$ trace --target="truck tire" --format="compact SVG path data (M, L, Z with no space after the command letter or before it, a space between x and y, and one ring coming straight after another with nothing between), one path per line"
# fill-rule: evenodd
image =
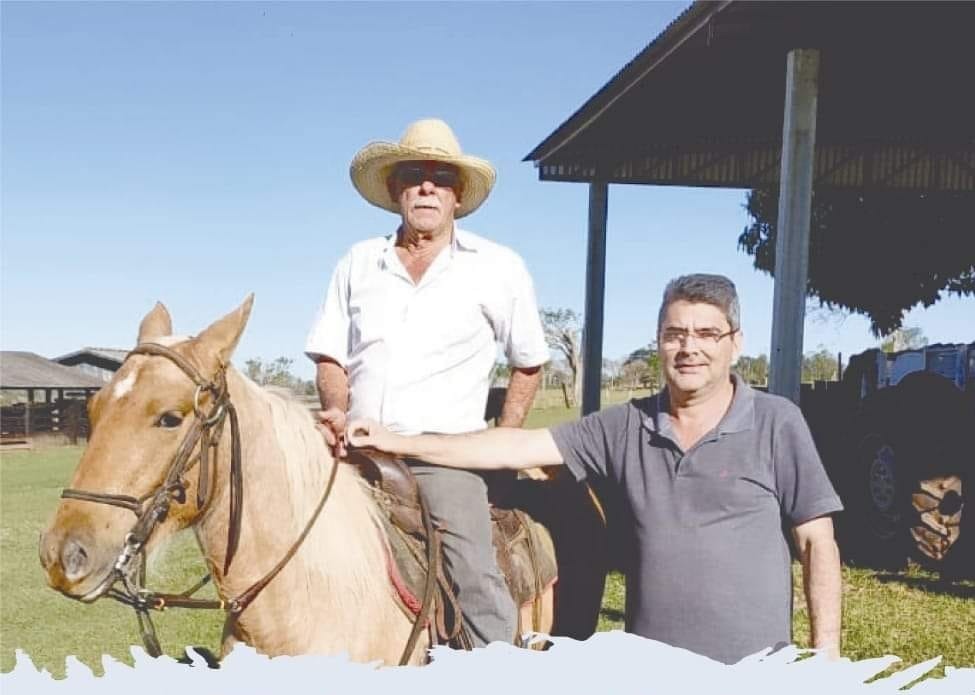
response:
M971 528L975 505L965 505L972 493L967 483L974 460L975 413L971 413L961 391L945 378L932 373L918 372L907 376L897 386L880 390L865 402L856 445L855 478L861 492L852 494L851 501L859 510L853 509L859 542L856 555L869 563L887 567L899 567L909 558L946 574L964 575L970 572L973 543Z

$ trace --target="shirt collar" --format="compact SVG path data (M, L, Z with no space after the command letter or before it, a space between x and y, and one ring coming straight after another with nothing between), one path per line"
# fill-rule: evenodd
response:
M455 225L450 245L450 256L453 257L458 251L477 252L480 247L479 239L474 235L466 231L459 228ZM390 264L389 257L394 251L398 231L384 237L384 243L381 250L379 262L382 267L388 268Z
M716 427L715 435L720 435L753 430L755 422L754 399L754 390L733 371L731 377L734 384L734 393L731 405ZM650 431L672 439L674 436L669 413L669 393L666 387L653 397L650 407L643 417L643 425Z

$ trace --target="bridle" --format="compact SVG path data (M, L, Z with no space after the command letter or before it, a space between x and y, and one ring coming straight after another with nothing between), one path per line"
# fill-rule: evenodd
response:
M151 610L163 610L168 607L223 610L227 612L225 634L231 625L293 557L317 520L333 488L338 468L338 461L334 462L324 493L302 532L277 564L259 580L238 596L229 600L210 600L193 598L193 594L211 580L209 574L188 590L178 594L157 593L145 588L145 548L153 533L168 516L172 503L186 504L186 485L183 478L199 463L196 503L199 512L204 512L212 499L211 482L211 461L216 459L225 421L229 419L231 440L230 501L227 547L223 570L226 576L238 548L240 536L243 488L239 426L236 409L230 399L226 379L226 364L219 367L213 380L208 380L183 356L163 345L148 342L137 345L125 358L135 355L159 356L170 360L196 384L193 401L194 419L173 457L163 481L142 497L94 492L65 488L60 497L126 508L136 515L137 521L125 537L122 547L110 571L98 585L78 600L90 603L104 595L135 609L144 645L148 653L155 657L163 654L150 615ZM203 394L211 395L212 403L206 412L201 404Z

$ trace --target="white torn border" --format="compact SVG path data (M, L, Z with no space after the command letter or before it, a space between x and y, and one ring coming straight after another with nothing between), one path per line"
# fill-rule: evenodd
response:
M730 666L666 644L619 631L598 633L585 642L559 637L550 638L554 645L546 652L528 651L497 642L469 653L435 646L432 664L422 667L386 668L350 662L346 656L267 657L246 646L239 646L214 670L195 654L192 668L169 657L151 658L140 647L133 647L134 668L105 655L102 660L105 675L99 677L74 657L67 657L65 679L54 679L46 669L39 671L23 651L17 650L16 667L0 677L2 695L29 695L93 693L137 695L249 695L319 693L373 693L405 695L458 692L468 695L496 695L503 692L550 692L587 695L651 695L656 693L778 695L845 695L849 693L892 694L934 669L942 661L939 656L868 684L869 680L901 659L892 655L855 662L845 658L832 662L819 655L797 661L804 652L791 646L772 654L761 652ZM975 668L945 668L946 678L921 681L908 691L913 695L963 695L975 693Z

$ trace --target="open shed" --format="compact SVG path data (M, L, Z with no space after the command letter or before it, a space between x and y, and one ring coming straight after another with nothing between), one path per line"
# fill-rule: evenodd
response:
M583 412L599 408L608 197L610 183L749 188L778 185L780 189L770 359L770 390L798 401L803 339L812 191L823 187L975 192L975 91L970 87L975 49L970 33L975 23L975 3L746 2L741 0L697 1L524 158L535 163L540 180L589 183L589 229L584 336Z
M46 432L62 432L73 440L87 434L87 421L84 405L87 399L105 384L101 379L71 367L64 366L34 353L21 351L2 351L0 355L0 392L7 396L12 392L22 394L18 401L2 407L0 414L0 437L6 442L29 442L32 436Z

